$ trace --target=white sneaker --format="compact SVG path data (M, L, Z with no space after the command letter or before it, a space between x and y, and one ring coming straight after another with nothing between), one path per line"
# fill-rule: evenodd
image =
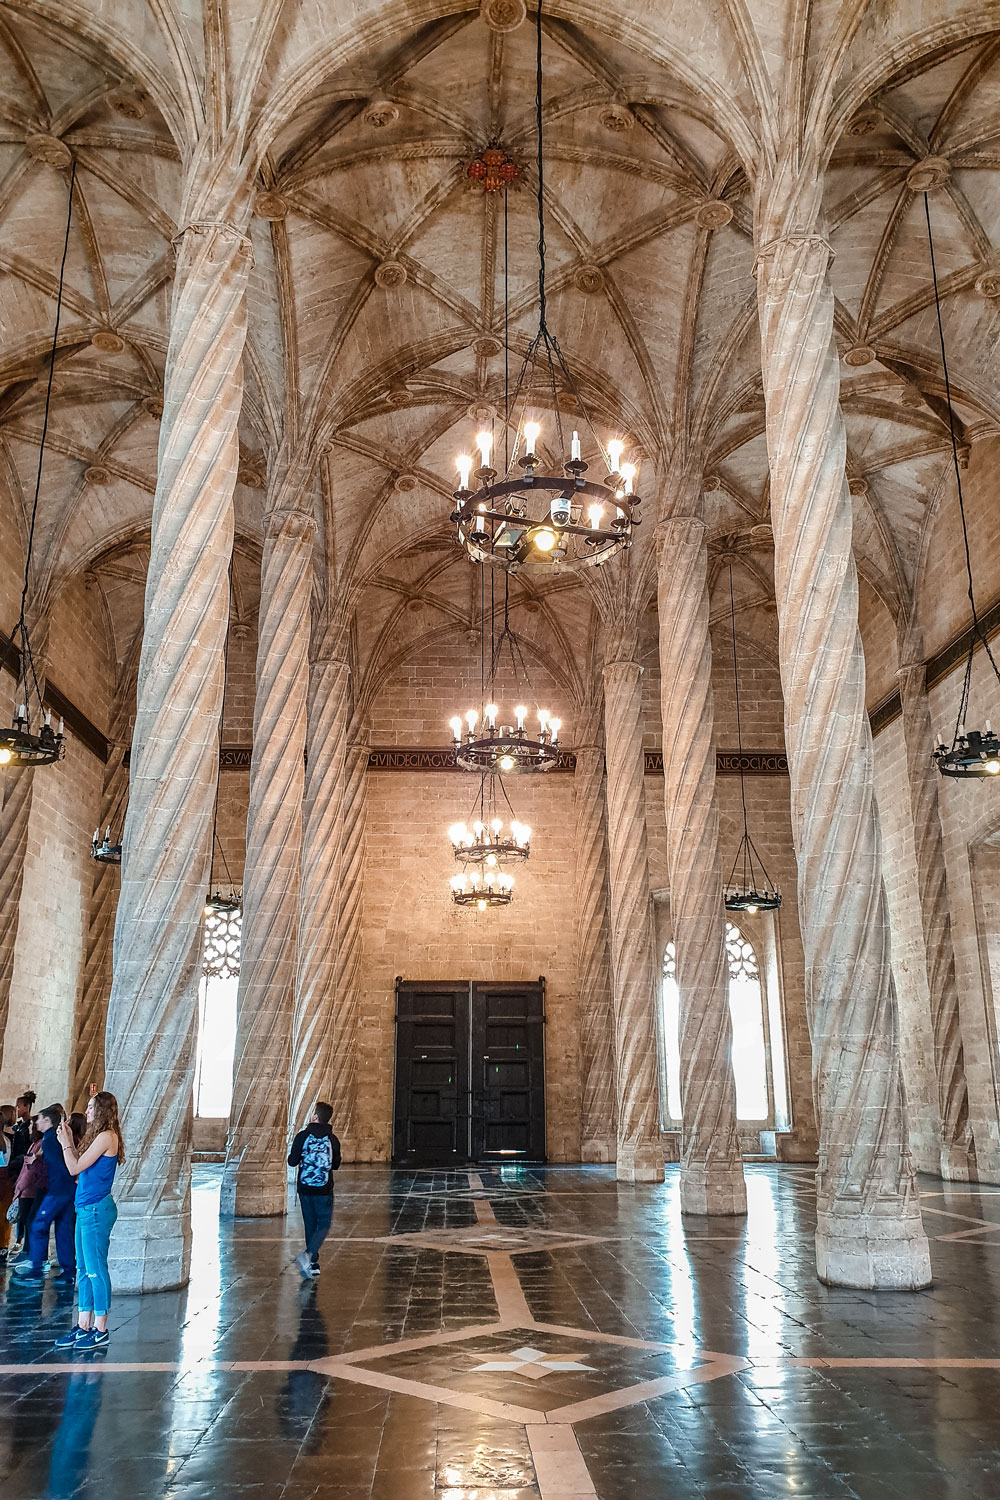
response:
M318 1279L320 1275L320 1268L318 1265L314 1266L310 1265L308 1273L309 1277L313 1279Z
M304 1279L308 1279L311 1274L311 1262L308 1253L304 1251L295 1257L295 1263L299 1269L301 1275Z

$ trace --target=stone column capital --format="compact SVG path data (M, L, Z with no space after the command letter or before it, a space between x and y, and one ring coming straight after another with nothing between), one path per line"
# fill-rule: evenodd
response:
M314 517L304 510L293 507L280 506L270 511L265 519L265 535L268 541L286 540L312 543L315 538L317 529Z
M193 244L209 247L212 240L220 238L228 244L231 253L238 255L246 261L248 270L253 268L255 262L250 238L239 226L229 220L195 219L182 226L173 237L171 243L176 252Z
M605 663L603 670L604 683L614 683L627 682L633 677L637 678L642 675L644 669L638 661L628 657L613 659Z
M707 535L707 526L702 517L688 513L664 516L656 524L655 530L658 564L664 567L668 559L668 548L684 546L689 547L704 543Z
M754 279L760 279L760 270L768 271L775 257L790 251L797 257L804 256L813 263L811 270L826 270L832 262L836 254L828 239L820 233L803 227L773 236L760 245L757 250L752 268Z

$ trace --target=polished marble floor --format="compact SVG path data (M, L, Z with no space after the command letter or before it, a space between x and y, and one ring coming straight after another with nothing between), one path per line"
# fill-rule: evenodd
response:
M92 1356L60 1357L51 1341L70 1321L72 1301L55 1288L5 1287L0 1308L0 1495L5 1500L98 1496L105 1500L604 1500L767 1500L782 1495L814 1500L968 1500L1000 1494L1000 1189L921 1184L936 1281L927 1293L875 1295L825 1289L813 1277L813 1178L807 1168L750 1165L747 1221L680 1221L675 1179L662 1187L620 1187L606 1168L503 1169L434 1174L345 1167L339 1175L337 1210L319 1282L302 1284L291 1259L300 1246L297 1220L218 1220L218 1168L196 1171L192 1281L185 1291L115 1301L110 1348Z

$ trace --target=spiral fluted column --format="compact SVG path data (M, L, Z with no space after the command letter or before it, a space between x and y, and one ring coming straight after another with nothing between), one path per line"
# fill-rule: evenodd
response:
M209 879L213 803L218 773L218 731L223 691L223 656L229 609L228 570L233 540L233 494L239 457L237 427L242 399L242 357L246 327L245 290L252 259L249 242L232 224L200 222L179 238L166 371L131 773L106 1042L106 1084L120 1099L128 1158L115 1184L120 1216L111 1243L112 1281L121 1290L149 1290L180 1285L188 1276L193 1057L203 902Z
M577 947L579 984L581 1085L581 1159L585 1162L614 1162L616 1154L614 1053L611 987L607 840L605 806L604 757L599 721L585 727L586 743L575 746L574 788L576 840Z
M657 531L659 649L668 876L680 1015L679 1040L682 1113L681 1206L685 1213L738 1215L746 1212L746 1192L737 1130L723 896L719 859L719 832L705 523L695 515L679 515L661 521Z
M358 729L347 749L344 790L336 969L331 1028L334 1041L330 1054L328 1099L334 1107L334 1118L348 1154L355 1155L358 1142L357 1095L358 1083L358 1056L357 1037L362 940L366 814L367 769L370 750L366 731Z
M286 1148L299 896L314 521L298 510L277 510L268 517L263 557L243 905L243 919L232 1108L220 1204L223 1211L245 1216L284 1214L287 1197Z
M343 1040L337 1028L335 997L339 938L340 880L350 685L350 671L345 661L322 656L311 663L308 720L308 760L304 798L298 948L292 1046L290 1126L301 1129L318 1099L329 1100L333 1082L335 1055Z
M881 839L874 800L872 743L865 707L865 668L858 626L858 583L852 548L852 508L845 472L846 437L839 401L839 371L833 337L834 301L828 278L829 246L790 215L771 233L762 214L757 270L781 669L816 1099L820 1130L816 1243L818 1275L830 1283L867 1288L916 1288L930 1283L930 1264L907 1144L907 1123L900 1067L897 1008L890 962L888 917L881 870Z
M926 692L926 672L923 660L903 666L898 673L902 711L914 844L934 1042L941 1139L940 1166L944 1179L960 1181L975 1179L976 1167L960 1019L956 969L938 793L939 774L932 760L934 738Z
M615 1069L618 1110L617 1177L626 1181L661 1181L664 1176L664 1153L659 1139L657 1057L654 1010L658 985L650 900L640 685L641 667L635 659L612 660L604 668L606 773Z
M76 1108L85 1108L91 1083L102 1085L105 1071L105 1031L112 976L112 942L120 883L120 866L95 861L93 870L83 973L75 1020L70 1098ZM114 742L105 771L101 800L99 826L102 833L121 810L128 790L129 770L124 761L126 745ZM112 840L119 830L112 826Z

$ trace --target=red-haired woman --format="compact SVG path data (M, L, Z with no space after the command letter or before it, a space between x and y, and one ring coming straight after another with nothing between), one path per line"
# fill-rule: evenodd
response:
M55 1341L58 1349L79 1351L105 1347L109 1341L107 1325L111 1294L108 1260L111 1233L118 1214L111 1192L117 1165L126 1160L116 1097L102 1090L91 1097L86 1108L87 1131L78 1149L68 1122L61 1123L58 1136L67 1170L77 1181L75 1201L76 1215L76 1255L78 1275L78 1326Z

